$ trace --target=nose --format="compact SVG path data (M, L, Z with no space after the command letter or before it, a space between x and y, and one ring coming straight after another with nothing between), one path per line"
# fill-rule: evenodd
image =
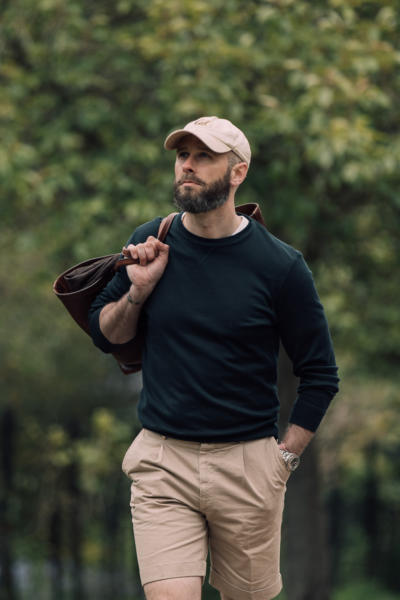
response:
M193 166L192 157L189 155L188 155L182 166L184 172L193 172Z

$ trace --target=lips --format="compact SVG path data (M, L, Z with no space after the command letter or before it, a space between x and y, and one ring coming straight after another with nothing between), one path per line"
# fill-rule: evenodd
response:
M179 185L192 184L200 185L204 185L202 181L191 179L183 179L185 180L180 180Z

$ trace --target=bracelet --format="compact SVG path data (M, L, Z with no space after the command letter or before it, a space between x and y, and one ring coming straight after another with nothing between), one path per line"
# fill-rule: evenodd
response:
M135 305L139 305L142 303L140 302L135 300L131 297L129 292L128 291L127 299L130 304Z

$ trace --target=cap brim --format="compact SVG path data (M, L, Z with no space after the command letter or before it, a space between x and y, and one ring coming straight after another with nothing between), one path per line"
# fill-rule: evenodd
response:
M169 134L164 143L164 147L168 150L172 150L177 148L180 140L185 137L189 135L193 135L206 145L209 149L217 153L223 153L227 152L232 149L224 143L217 139L213 136L204 131L194 131L188 128L189 129L185 129L177 130Z

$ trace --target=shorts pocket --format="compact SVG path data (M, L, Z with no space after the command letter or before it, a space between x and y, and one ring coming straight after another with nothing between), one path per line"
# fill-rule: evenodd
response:
M130 446L128 448L124 456L122 463L122 470L129 478L129 473L131 469L132 460L134 460L136 451L140 441L143 436L143 428L139 433L134 439Z
M122 470L131 480L135 481L138 474L150 471L159 466L162 460L163 454L163 438L144 428L140 432L126 452L122 464Z
M279 468L279 472L281 477L285 483L288 479L291 473L288 469L286 463L283 458L281 451L275 438L272 438L272 442L274 447L274 451L276 458L277 463Z

